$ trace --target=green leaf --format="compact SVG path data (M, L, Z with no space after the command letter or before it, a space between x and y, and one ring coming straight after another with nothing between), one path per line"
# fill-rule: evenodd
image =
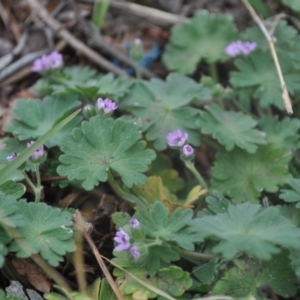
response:
M17 252L17 257L29 257L33 254L39 253L51 266L58 266L59 262L63 261L63 257L67 252L71 252L75 250L75 247L73 239L72 220L72 215L69 211L64 211L58 208L54 208L43 203L28 203L22 200L18 202L19 211L21 211L26 225L18 229L20 235L15 237L10 247L10 251Z
M150 141L154 141L154 147L158 150L163 150L167 148L166 137L168 133L173 131L178 128L189 134L189 143L196 145L200 144L199 134L195 123L197 119L199 110L186 106L197 100L207 100L211 98L210 91L191 79L181 75L174 73L168 76L165 82L159 79L153 79L149 82L142 82L138 81L133 87L129 95L121 100L119 104L121 108L128 110L141 119L143 126L143 131L147 131L146 135L146 139Z
M286 202L291 203L296 203L296 208L300 208L300 179L295 178L291 178L288 183L291 189L285 189L281 190L281 194L278 196Z
M18 203L14 197L10 195L5 195L4 193L0 192L0 223L4 228L9 227L13 228L20 227L25 225L22 215L20 213L19 208L17 204Z
M0 267L2 267L4 263L4 258L8 251L7 248L7 244L11 241L10 230L13 228L19 227L25 225L22 215L20 214L16 199L14 197L6 195L0 191Z
M155 157L154 151L150 149L144 149L146 145L145 141L140 141L141 135L133 121L120 119L114 120L111 118L104 118L98 115L92 118L87 122L83 122L81 128L74 129L72 135L67 135L64 140L61 150L65 153L59 157L62 164L57 169L58 173L63 176L68 176L69 181L74 179L83 180L82 185L86 190L90 190L101 182L107 181L109 169L116 172L120 175L123 182L129 189L134 184L145 184L147 177L141 173L147 171L147 166Z
M212 295L219 295L224 294L236 297L245 297L252 294L258 300L261 296L256 292L261 288L266 287L270 287L275 294L287 298L295 295L297 291L297 279L293 271L289 266L290 261L288 258L288 251L283 251L283 252L275 256L270 260L266 262L259 262L252 259L235 261L236 265L225 272L224 277L219 280L212 290Z
M215 277L215 273L217 273L218 262L212 260L209 262L201 263L197 266L193 268L192 274L203 284L210 284L214 281Z
M23 141L23 142L20 141L16 138L5 138L3 142L4 147L5 148L0 151L0 161L6 164L8 163L7 158L10 155L15 152L20 153L26 149L27 149L27 142ZM16 170L13 175L12 180L18 181L23 180L24 176L21 170ZM35 164L30 160L26 160L26 165L24 169L27 171L34 171L35 169Z
M257 125L257 122L249 116L239 112L224 111L217 104L209 106L206 106L206 112L202 111L200 114L200 118L197 123L203 133L212 135L215 138L223 145L224 145L227 151L231 150L236 146L247 151L247 152L254 153L257 149L257 144L265 144L265 134L253 128Z
M229 152L218 152L213 171L213 179L212 186L221 192L230 196L235 204L248 201L253 202L257 202L261 192L263 191L272 192L276 192L279 185L283 184L289 180L290 176L288 172L287 165L291 158L286 156L281 150L275 149L269 145L264 145L259 147L255 154L250 154L237 148Z
M183 188L184 184L183 180L179 177L179 175L177 171L173 169L167 169L157 172L155 175L159 176L161 179L164 187L165 186L171 193L175 193L179 191Z
M7 244L11 241L11 237L1 225L0 227L0 267L2 268L4 264L6 254L8 253Z
M137 269L133 268L128 269L128 273L129 272L139 279L146 283L167 293L172 296L177 297L181 296L187 289L191 287L192 283L189 273L184 271L180 268L172 265L167 268L161 268L155 276L149 277L149 276L146 270L141 268ZM155 298L157 294L149 290L144 286L138 282L131 276L126 276L121 286L120 285L120 289L123 295L132 295L133 299L144 299ZM125 272L114 269L114 275L120 277L126 274Z
M26 149L15 159L7 165L1 169L0 176L0 184L10 179L18 167L20 167L32 154L35 151L43 144L49 139L55 135L62 128L67 124L78 114L80 110L77 110L77 111L73 113L61 121L57 124L51 129L37 140L33 145Z
M96 76L86 81L77 82L73 82L69 80L65 81L63 85L52 85L53 90L52 94L60 96L66 96L70 94L74 94L81 98L86 99L90 99L94 101L99 97L117 99L124 96L128 91L133 82L127 78L121 77L115 78L114 74L109 73L104 76Z
M288 7L296 12L300 12L300 3L299 1L291 0L282 0L282 3Z
M298 132L300 128L300 121L297 119L292 119L287 117L280 121L279 121L277 116L269 117L271 116L264 116L259 122L260 127L264 130L266 134L266 138L268 143L273 145L275 148L284 150L289 151L293 151L299 148L300 146L299 136Z
M229 57L224 52L225 47L237 37L237 31L231 16L227 15L218 15L210 14L208 11L202 10L197 12L193 18L187 22L173 27L170 41L163 56L163 60L167 67L172 70L175 70L183 74L191 74L196 70L198 63L204 60L209 63L214 63L218 61L226 61Z
M70 67L65 67L61 69L59 73L55 72L45 74L43 78L38 80L32 87L33 91L37 92L42 95L51 95L57 88L61 91L65 84L71 85L80 84L96 77L96 70L91 69L87 67L75 66Z
M136 216L140 221L143 225L146 230L149 237L156 238L160 239L167 242L173 242L180 247L184 249L194 251L194 242L200 242L199 237L194 234L198 231L193 229L189 225L189 223L192 219L193 215L193 211L190 209L182 210L178 207L169 218L169 211L163 204L159 202L155 202L150 212L146 210L139 210Z
M12 125L3 127L5 131L10 132L20 140L25 140L36 139L48 132L53 126L80 105L80 102L71 96L64 99L47 96L43 101L21 99L17 101L16 106L12 113L18 118L11 121ZM77 116L62 130L54 136L49 139L45 144L48 147L52 147L61 144L64 138L64 135L69 132L81 122L81 117Z
M244 203L236 206L229 205L227 212L211 216L207 216L194 220L194 226L201 229L201 233L204 238L217 238L221 241L212 249L216 253L221 253L225 258L230 259L234 257L239 252L244 252L260 259L270 259L272 255L277 253L281 250L278 246L295 249L300 247L300 230L293 225L290 220L282 216L278 207L273 207L263 208L262 206L249 203Z
M9 195L17 199L21 197L22 197L26 190L25 186L23 184L15 182L15 181L10 180L0 184L0 192L5 193L3 194Z
M5 293L1 288L0 291L0 299L3 300L26 300L29 298L25 298L15 297L11 295L5 295Z
M265 108L272 104L281 109L284 109L281 90L277 72L272 58L270 52L264 52L257 50L247 57L236 59L235 64L238 70L231 73L230 81L234 88L245 88L254 87L255 91L252 98L259 99L261 107ZM295 71L289 62L285 60L281 60L280 63L289 93L292 94L300 89L298 84L300 77L299 72Z
M229 201L225 199L221 193L215 190L211 191L209 196L207 198L206 196L205 202L207 203L207 207L199 211L197 215L198 217L202 217L208 215L217 215L215 214L226 212L228 208L229 202Z
M274 28L274 24L267 22L264 24L269 32L274 31L274 33L272 35L276 40L275 46L277 51L280 51L283 46L288 44L292 44L295 39L297 35L297 30L292 26L288 25L287 20L280 20L276 26L275 31ZM243 34L243 39L253 41L251 42L256 42L260 49L264 51L270 51L268 42L265 37L261 30L258 26L254 26L247 29Z

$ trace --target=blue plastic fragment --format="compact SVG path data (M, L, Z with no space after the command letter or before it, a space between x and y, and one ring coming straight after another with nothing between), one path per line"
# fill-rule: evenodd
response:
M160 59L159 58L161 54L161 50L157 42L153 41L155 42L152 42L152 48L150 52L149 53L145 53L139 63L139 65L141 68L145 68L150 64L158 59ZM113 62L114 65L124 70L127 74L131 75L134 74L134 69L130 68L123 68L121 65L120 61L116 59L114 59ZM130 43L126 43L125 45L126 51L129 57L130 47Z

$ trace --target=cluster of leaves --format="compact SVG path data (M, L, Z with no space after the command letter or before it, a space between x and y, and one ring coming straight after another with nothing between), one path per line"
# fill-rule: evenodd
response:
M13 112L16 118L4 129L14 136L4 142L5 149L0 151L1 170L0 179L0 266L9 252L25 258L38 253L52 266L57 266L74 247L71 212L40 203L33 203L24 198L25 186L18 182L24 178L24 171L34 171L34 165L27 160L31 153L26 148L26 142L38 139L38 143L44 143L50 153L47 164L55 166L50 173L68 177L64 184L74 184L89 191L108 181L118 195L136 206L134 216L145 230L144 242L148 245L147 254L137 261L126 251L114 253L114 274L120 290L127 299L162 299L160 291L174 297L192 298L196 293L227 294L234 297L261 296L259 290L267 285L273 292L285 298L296 295L300 272L300 258L298 251L300 244L300 168L298 150L300 145L299 134L300 125L299 114L294 117L286 117L282 112L284 107L277 72L266 41L258 28L251 28L239 34L231 18L225 15L216 15L200 10L189 22L175 26L162 59L169 69L178 72L169 74L165 80L155 79L148 81L119 78L115 79L112 74L100 75L88 68L68 67L48 73L32 88L41 94L42 100L19 99ZM300 36L295 29L284 21L269 25L277 41L276 48L288 91L295 99L299 99L300 61L297 52L300 48ZM196 156L214 166L204 175L209 190L199 187L189 172L182 171L185 165L175 158L176 151L167 151L166 135L178 128L188 134L188 143L196 147L203 144ZM199 64L208 63L213 71L219 65L231 66L223 48L236 39L255 41L258 46L251 54L234 59L234 70L229 75L230 91L219 84L214 72L210 74L213 78L203 77L200 83L186 76L194 72ZM97 97L108 97L117 102L121 117L95 115L85 120L80 115L66 120L66 116L83 104L96 102ZM106 281L94 287L97 292L86 297L78 293L73 295L79 299L114 299ZM206 193L206 207L200 206L196 217L191 205ZM120 228L130 219L119 212L112 219ZM22 153L11 163L6 165L6 157L13 152ZM283 0L284 4L297 11L297 4ZM57 133L53 131L62 122L69 123ZM51 292L48 299L66 299ZM209 263L198 262L203 258L210 259ZM191 262L192 267L184 263L183 258ZM202 149L208 149L209 155L205 156Z
M68 252L74 251L75 245L73 240L72 219L72 213L58 208L53 208L43 203L28 203L24 199L16 200L16 197L21 195L20 188L16 183L15 188L1 186L2 190L6 190L7 194L0 192L0 215L1 219L0 224L1 237L0 244L0 266L4 265L4 256L9 252L14 252L19 257L29 257L33 254L40 253L43 258L52 266L57 266L63 259L64 255Z

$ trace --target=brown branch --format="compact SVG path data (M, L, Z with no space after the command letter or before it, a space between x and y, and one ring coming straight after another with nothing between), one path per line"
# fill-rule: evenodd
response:
M43 6L42 6L35 0L27 0L27 2L31 8L37 15L40 18L51 28L52 28L57 35L58 36L63 39L71 46L79 52L81 53L92 61L99 66L105 69L118 75L123 75L128 76L124 71L118 68L96 52L88 47L82 42L73 35L67 30L62 27L60 23L53 18L52 17Z

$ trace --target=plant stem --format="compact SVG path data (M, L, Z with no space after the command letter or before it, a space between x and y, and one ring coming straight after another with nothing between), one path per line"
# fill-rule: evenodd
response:
M35 193L36 190L36 187L35 186L32 182L24 170L23 172L22 172L24 177L26 181Z
M95 25L100 29L101 29L105 19L109 5L110 0L102 0L101 2L99 1L95 1L94 4L92 15L92 20Z
M218 151L219 149L220 151L220 146L215 142L211 140L206 137L202 136L201 139L203 144L205 144L211 148Z
M118 195L123 198L123 197L125 193L123 190L114 178L110 170L108 172L108 182L109 182L111 186Z
M189 251L178 248L176 248L177 253L181 256L185 258L187 258L199 260L204 260L206 261L214 259L219 257L213 254L209 254L197 252Z
M37 185L35 191L35 201L36 203L40 202L41 192L42 188L41 183L41 178L39 168L39 164L36 164L36 173Z
M218 73L217 68L215 63L211 63L209 64L210 74L213 79L215 83L218 83L219 82L218 77Z
M213 79L215 84L218 84L219 80L218 75L217 67L215 63L211 63L209 64L210 74ZM216 99L216 100L220 106L221 108L225 109L225 107L224 100L220 98L218 99Z
M186 167L192 172L199 182L202 187L208 190L208 189L207 185L204 180L200 174L196 169L193 163L189 160L184 160Z
M135 65L135 69L136 77L139 81L140 80L142 79L140 66L138 61L137 63L136 61Z

